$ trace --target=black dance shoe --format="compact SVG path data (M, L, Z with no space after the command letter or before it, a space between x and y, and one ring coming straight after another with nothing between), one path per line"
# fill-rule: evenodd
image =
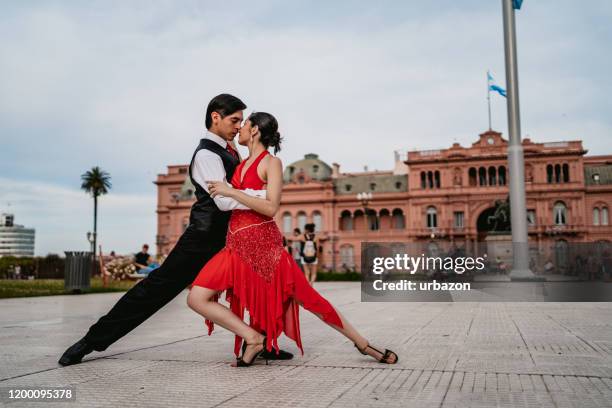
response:
M83 338L68 348L61 357L58 362L60 365L65 366L77 364L81 362L83 357L88 354L94 351L93 346L89 343Z

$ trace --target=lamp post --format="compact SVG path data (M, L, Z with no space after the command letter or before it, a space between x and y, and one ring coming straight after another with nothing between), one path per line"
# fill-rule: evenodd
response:
M362 192L357 194L357 199L361 204L364 209L365 221L365 225L364 242L368 243L367 242L368 232L369 226L368 213L368 209L367 207L373 197L371 192ZM361 248L362 254L362 259L364 259L363 254L364 248L363 243ZM363 267L362 272L363 274Z
M528 240L524 169L524 154L521 139L517 59L516 37L514 4L513 0L502 0L504 35L507 96L508 127L509 131L508 160L510 179L509 187L510 193L512 239L513 247L513 266L510 275L511 280L532 280L536 277L529 268Z
M87 239L90 244L91 250L92 256L93 254L92 261L92 273L95 274L96 268L95 269L96 263L94 252L95 247L94 247L96 240L96 233L91 233L89 230L87 233Z

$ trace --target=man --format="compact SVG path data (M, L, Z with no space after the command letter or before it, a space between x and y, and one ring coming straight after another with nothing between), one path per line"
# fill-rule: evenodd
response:
M249 208L228 197L217 196L213 198L209 195L206 181L230 180L239 161L239 156L230 144L240 129L246 105L239 99L229 94L221 94L212 99L207 108L205 121L207 130L206 135L200 142L193 155L189 167L189 175L195 188L196 201L191 208L190 223L162 265L137 284L124 295L105 316L101 317L89 330L84 337L65 351L59 361L61 365L79 364L83 357L93 351L102 351L139 325L184 290L195 278L206 262L212 258L225 244L225 237L231 210ZM261 357L270 359L290 359L294 355L281 350L280 355L270 351ZM259 197L265 197L266 190L244 190L247 194Z
M138 273L141 269L147 268L151 262L150 261L150 255L148 252L149 247L148 244L143 244L141 252L137 253L134 258L134 264L136 267Z

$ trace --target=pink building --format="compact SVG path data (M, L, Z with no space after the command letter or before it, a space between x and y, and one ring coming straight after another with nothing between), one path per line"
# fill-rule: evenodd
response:
M361 241L392 242L445 242L472 249L485 239L491 228L487 220L493 213L496 200L505 200L508 194L507 142L498 131L486 131L468 148L455 143L448 149L407 152L406 157L395 156L394 170L351 173L342 173L338 164L329 165L314 154L308 154L300 160L285 167L281 208L276 217L278 225L289 240L294 227L302 229L310 221L316 225L321 243L319 265L324 269L338 270L359 269ZM526 163L525 174L530 242L542 245L551 243L561 249L573 242L611 242L612 228L609 221L609 210L612 205L612 156L587 156L580 140L537 144L526 138L523 142ZM158 175L158 226L157 253L168 253L187 225L194 189L188 179L186 165L168 166L168 173ZM367 213L357 195L361 192L371 192L373 198L367 205Z

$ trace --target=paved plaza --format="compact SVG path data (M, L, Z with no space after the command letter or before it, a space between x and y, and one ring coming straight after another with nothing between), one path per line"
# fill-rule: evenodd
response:
M612 407L612 303L360 303L359 283L319 283L315 285L372 343L393 349L401 356L398 365L384 365L358 353L351 343L307 312L301 311L302 331L305 354L301 356L291 340L281 337L281 347L297 354L293 361L264 363L245 369L232 368L233 335L219 327L209 338L202 319L187 308L185 292L146 322L102 353L91 353L81 365L59 367L57 360L66 347L78 339L92 323L121 297L121 293L47 297L0 300L0 389L41 386L48 387L73 387L76 391L76 402L52 403L2 403L8 406L122 407L127 406L160 407L178 406L211 407L469 407Z

